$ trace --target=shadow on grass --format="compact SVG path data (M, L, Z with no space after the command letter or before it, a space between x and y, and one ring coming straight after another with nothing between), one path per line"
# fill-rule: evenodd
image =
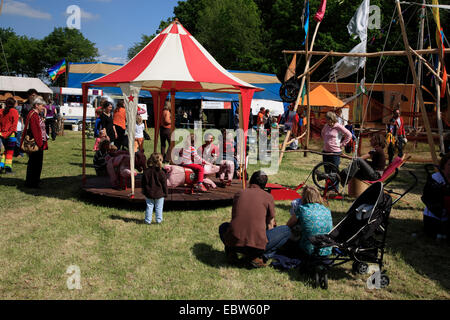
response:
M214 249L212 246L204 243L196 243L191 249L196 258L201 262L209 266L216 268L224 267L228 267L240 269L253 269L248 265L243 263L238 265L232 265L228 263L226 259L225 252ZM298 268L287 270L281 270L273 268L274 271L279 272L283 272L287 273L292 281L297 281L302 282L311 286L315 285L314 284L314 280L313 274L306 271L302 271ZM338 268L333 268L328 272L329 279L337 280L345 278L352 278L349 274L343 270Z
M443 287L450 291L450 275L448 271L450 270L450 241L444 242L439 242L425 235L423 231L423 225L422 221L407 219L401 219L391 218L387 236L387 250L393 253L398 253L406 263L416 270L418 274L424 275L428 278L439 283Z
M138 225L142 225L146 223L144 221L143 219L127 218L115 215L111 215L110 218L112 220L120 220L126 223L133 223Z
M68 164L72 166L77 166L81 168L82 168L82 163L76 163L72 162ZM94 165L90 163L87 163L86 166L86 168L94 168Z
M220 251L215 249L210 245L203 243L196 243L191 249L196 258L201 262L212 267L218 268L223 267L227 267L227 266L231 267L231 265L227 263L226 258L224 251Z
M0 186L15 187L20 191L27 194L38 196L42 196L64 200L71 199L79 199L81 195L81 189L80 189L82 178L81 176L72 176L52 178L42 178L41 181L40 188L37 189L25 187L25 179L19 179L14 177L2 176L0 179Z

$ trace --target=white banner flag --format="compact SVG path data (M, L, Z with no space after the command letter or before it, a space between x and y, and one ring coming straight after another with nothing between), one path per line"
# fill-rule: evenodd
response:
M366 61L367 57L345 57L339 61L333 68L332 72L330 76L330 82L334 82L341 78L345 78L357 72L359 68L364 68ZM363 41L351 50L350 53L367 53L367 41Z
M351 20L347 27L349 34L354 38L359 37L361 41L367 40L369 18L370 0L364 0Z

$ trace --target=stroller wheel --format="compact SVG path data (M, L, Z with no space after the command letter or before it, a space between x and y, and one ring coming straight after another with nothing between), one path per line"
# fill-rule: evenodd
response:
M390 283L390 279L389 278L386 274L382 274L380 280L380 287L384 289L384 288L388 287Z
M321 289L326 290L328 289L328 276L326 270L319 269L315 271L315 286L316 288L320 287Z
M361 262L354 262L352 266L353 273L354 272L360 274L366 274L368 271L368 264Z

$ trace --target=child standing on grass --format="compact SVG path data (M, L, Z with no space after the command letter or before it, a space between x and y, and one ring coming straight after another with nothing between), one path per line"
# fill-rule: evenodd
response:
M167 176L163 168L163 158L161 154L157 153L153 153L150 157L147 163L148 168L144 172L142 178L142 191L146 199L147 206L145 214L145 224L150 225L152 224L153 209L155 210L156 216L156 223L160 225L163 221L163 214L164 198L168 196Z
M139 114L136 118L135 140L135 152L139 151L138 150L143 152L144 150L144 135L145 125L143 124L143 120L141 116Z

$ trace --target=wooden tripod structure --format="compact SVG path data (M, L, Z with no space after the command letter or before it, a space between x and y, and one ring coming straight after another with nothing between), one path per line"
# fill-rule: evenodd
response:
M310 51L306 45L306 50L292 51L294 50L284 50L282 54L295 54L306 55L307 62L304 73L299 77L303 78L299 93L294 110L297 111L300 100L302 96L305 78L310 76L327 57L358 57L373 58L385 56L407 56L410 68L412 73L417 95L418 101L427 135L427 138L433 162L436 166L439 162L436 153L434 140L433 138L427 113L425 108L423 96L416 69L414 63L413 56L420 57L419 59L424 60L422 55L431 54L445 54L450 53L450 49L438 49L414 50L410 47L406 32L406 29L399 0L395 0L405 49L404 51L387 51L368 53L352 53L316 51L312 51L316 34L320 23L317 24ZM308 121L306 150L309 146L309 140L311 135L310 118L311 109L308 102ZM281 164L290 136L291 131L288 131L286 138L281 150L279 162ZM311 68L309 68L310 61L312 56L324 56L318 63ZM309 81L307 81L307 96L309 97L310 88L309 87ZM428 69L432 69L432 67L425 64ZM442 81L441 77L437 77L438 81ZM433 69L433 74L439 75Z

